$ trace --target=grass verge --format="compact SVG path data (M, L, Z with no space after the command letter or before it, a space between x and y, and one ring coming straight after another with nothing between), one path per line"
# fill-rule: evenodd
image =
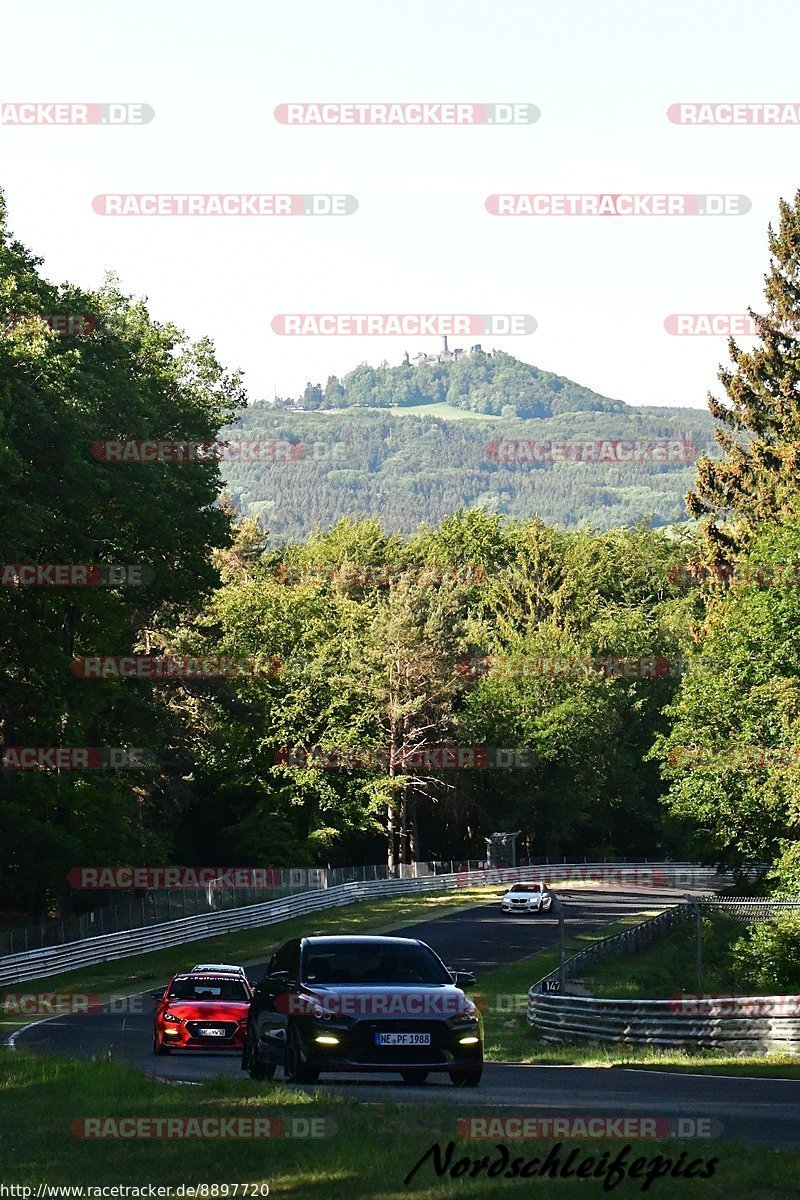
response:
M745 927L741 922L721 914L714 914L701 919L702 971L699 982L696 973L695 948L695 921L688 921L648 947L619 959L593 964L584 978L588 988L598 997L669 999L684 991L751 994L751 989L736 978L731 959L731 946L742 934Z
M566 1043L545 1041L526 1023L527 992L532 983L551 971L559 964L557 950L549 949L483 976L480 981L480 992L485 998L484 1020L486 1058L498 1061L551 1065L571 1065L608 1068L621 1067L679 1072L778 1078L800 1078L800 1056L777 1052L762 1056L734 1056L719 1050L663 1050L646 1046L585 1042ZM635 956L615 958L592 967L591 984L602 978L603 989L599 994L611 996L629 996L628 972L643 985L659 973L658 943L638 957L649 961L638 973L632 965ZM644 919L644 913L567 940L567 955L573 954L587 945ZM688 964L689 972L694 968L693 947ZM726 936L721 934L719 952ZM710 971L717 971L711 958Z
M420 1200L466 1195L481 1200L507 1195L552 1197L553 1178L438 1178L430 1158L405 1186L403 1181L435 1141L445 1154L448 1142L455 1141L454 1164L462 1157L497 1159L496 1141L466 1141L455 1132L462 1109L452 1106L354 1103L270 1084L221 1079L193 1088L165 1087L112 1063L64 1061L22 1052L0 1057L0 1144L3 1150L3 1183L35 1185L209 1185L205 1196L225 1196L220 1184L267 1183L270 1195L310 1200L396 1200L409 1194ZM585 1140L559 1143L536 1141L506 1142L511 1159L543 1158L558 1144L561 1164L574 1149L580 1162L591 1156L596 1166L605 1150L611 1160L625 1147L628 1164L640 1156L652 1162L657 1154L686 1166L692 1159L715 1160L710 1179L661 1178L647 1192L661 1200L682 1200L688 1195L717 1200L788 1200L795 1196L800 1157L796 1151L776 1151L715 1141L632 1141ZM78 1136L74 1122L100 1117L104 1121L121 1118L270 1118L276 1131L276 1118L289 1133L311 1129L323 1136L183 1139L90 1138ZM615 1197L641 1196L643 1178L625 1179L612 1190ZM599 1179L580 1179L579 1195L593 1199L609 1195Z

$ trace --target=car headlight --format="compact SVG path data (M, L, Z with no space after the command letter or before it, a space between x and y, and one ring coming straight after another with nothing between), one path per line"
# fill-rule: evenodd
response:
M334 1018L329 1012L325 1011L318 1015L314 1013L315 1019L326 1032L348 1030L351 1026L351 1022L349 1019L337 1014Z
M466 1006L457 1014L451 1017L447 1021L447 1025L452 1029L475 1026L479 1023L479 1010L471 1001L467 1001Z
M163 1014L163 1020L167 1022L183 1023L183 1019L174 1015L168 1011Z

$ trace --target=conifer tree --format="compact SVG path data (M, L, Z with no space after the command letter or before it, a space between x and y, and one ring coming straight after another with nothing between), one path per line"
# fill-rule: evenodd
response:
M800 248L800 190L792 201L780 200L778 229L768 228L770 269L765 278L765 295L770 309L764 316L748 310L757 327L760 343L751 351L740 350L733 338L728 342L733 368L721 368L718 376L724 388L726 400L709 395L709 410L721 426L714 435L724 455L721 459L700 458L694 490L685 497L690 515L703 519L708 556L712 564L726 562L748 546L759 523L778 521L793 514L800 498Z

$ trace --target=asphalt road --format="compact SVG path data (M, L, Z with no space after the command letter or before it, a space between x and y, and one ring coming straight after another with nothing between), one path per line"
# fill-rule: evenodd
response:
M64 1015L35 1023L12 1036L14 1044L29 1049L81 1058L111 1058L173 1082L194 1082L220 1074L239 1076L239 1056L228 1052L185 1051L158 1059L151 1053L153 1001L147 992L87 1014ZM437 919L392 929L394 935L418 937L429 944L450 968L474 970L479 992L482 976L501 966L525 958L556 942L558 921L551 913L534 918L502 914L497 900L445 915ZM569 931L575 933L617 920L623 915L656 907L660 897L675 901L675 894L639 888L622 891L584 889L559 893L565 905ZM192 944L176 950L175 971L186 969L197 961ZM247 967L249 977L260 980L268 964L260 963Z
M452 1127L446 1117L441 1127L441 1137L454 1135L456 1117L472 1112L555 1117L587 1115L654 1117L711 1122L715 1136L773 1146L800 1146L800 1080L774 1080L710 1076L615 1069L552 1067L487 1063L480 1089L454 1089L445 1075L432 1074L423 1087L409 1087L393 1077L362 1075L327 1077L314 1089L346 1096L357 1102L395 1101L436 1104L454 1110ZM14 1035L14 1044L27 1049L82 1058L111 1058L172 1083L204 1081L218 1074L241 1079L238 1053L187 1052L157 1059L151 1053L153 1001L147 993L119 1002L117 1012L105 1008L93 1014L62 1016L28 1026ZM536 918L504 916L495 901L446 915L441 918L392 930L396 934L418 937L430 944L450 968L474 970L480 992L482 975L505 964L521 959L557 942L557 919L551 914ZM562 893L571 932L596 928L621 917L680 899L679 893L641 888L586 889ZM176 960L176 970L193 965L192 949L189 945ZM257 980L267 964L248 967L249 976Z

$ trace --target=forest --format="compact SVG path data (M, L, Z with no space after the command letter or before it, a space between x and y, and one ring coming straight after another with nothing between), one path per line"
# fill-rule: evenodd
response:
M240 456L222 463L226 490L238 511L257 520L272 546L305 538L318 529L328 529L343 517L376 517L388 532L411 535L422 522L433 527L460 508L474 508L519 520L538 518L563 529L591 528L602 531L644 523L658 528L686 522L683 497L693 482L696 460L703 451L716 456L712 420L705 409L628 408L623 412L565 412L553 417L525 419L448 418L440 405L408 410L377 411L352 408L328 412L284 412L265 402L249 406L223 435L236 447L242 439L288 441L295 451L283 461L246 461ZM689 451L685 461L550 461L498 455L497 443L569 445L610 440L684 442Z
M15 239L0 207L0 317L0 365L0 499L4 547L0 593L0 737L0 912L6 920L68 912L79 901L66 882L70 869L97 864L292 866L484 856L484 838L494 830L519 829L522 854L643 855L771 865L776 888L799 885L800 739L800 514L797 507L800 439L800 195L781 204L779 226L769 232L765 306L754 351L731 343L718 397L689 429L682 410L655 413L638 436L712 435L715 449L688 466L631 463L632 482L619 484L620 464L560 464L545 471L511 468L521 492L537 474L558 480L558 502L534 516L491 470L464 504L461 461L478 422L455 423L445 438L438 423L410 416L277 412L248 402L241 378L221 365L213 346L157 321L111 277L94 293L44 280L37 257ZM283 462L262 476L227 476L213 454L129 462L93 452L99 443L158 441L210 445L246 428L288 437L290 421L336 422L337 438L365 421L339 472L354 472L389 439L398 489L381 508L357 488L348 512L319 478L316 489ZM609 504L615 523L598 526L574 473L587 465L597 475L589 490L645 489L633 522ZM631 437L621 410L559 411L547 416L578 436ZM658 521L652 519L656 481L679 481L687 500L679 513L671 491ZM66 335L44 317L91 313L89 330ZM86 574L25 573L30 564L90 566ZM91 750L87 758L19 753L24 749ZM422 470L437 503L407 481Z

